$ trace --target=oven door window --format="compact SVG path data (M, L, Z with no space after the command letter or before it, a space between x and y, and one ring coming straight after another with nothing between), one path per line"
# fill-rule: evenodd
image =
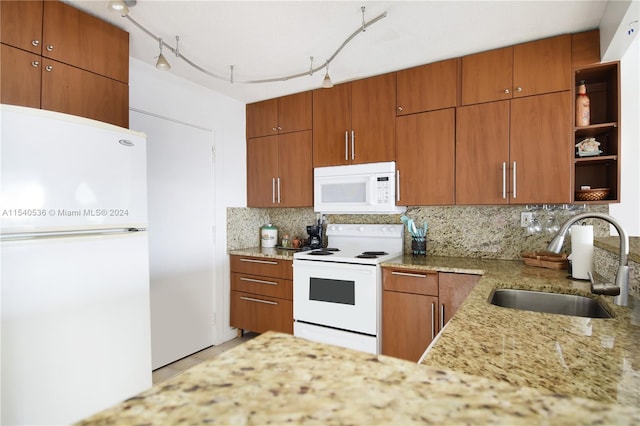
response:
M336 303L340 304L355 305L355 282L342 280L317 278L311 276L309 287L309 299L317 301Z

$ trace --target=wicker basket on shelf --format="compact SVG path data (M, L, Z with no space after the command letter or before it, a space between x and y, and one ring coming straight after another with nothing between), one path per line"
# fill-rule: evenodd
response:
M596 188L594 189L576 190L575 195L575 201L597 201L606 199L609 195L612 189L609 188Z

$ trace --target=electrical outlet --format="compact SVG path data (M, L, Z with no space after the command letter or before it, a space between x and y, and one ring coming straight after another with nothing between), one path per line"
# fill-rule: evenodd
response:
M532 221L533 219L533 212L522 212L521 215L521 227L528 227Z

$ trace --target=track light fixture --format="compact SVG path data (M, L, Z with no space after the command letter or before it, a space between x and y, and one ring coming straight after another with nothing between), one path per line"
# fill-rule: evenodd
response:
M159 38L159 55L155 66L156 66L157 69L165 71L170 70L171 66L162 53L163 43L163 42L162 38Z
M113 10L119 12L122 17L126 16L129 12L129 7L133 7L137 4L137 0L113 0L109 2L108 7Z
M322 82L321 88L329 88L333 87L333 83L329 75L329 66L328 61L325 65L326 71L326 73Z
M367 28L387 16L387 11L381 14L367 22L365 19L365 7L361 6L362 18L362 23L358 27L338 48L323 64L314 68L313 63L313 57L310 57L311 63L309 70L302 72L279 77L253 80L236 80L234 76L234 68L232 64L230 67L230 76L222 76L212 72L198 65L178 51L178 45L179 37L176 35L176 47L174 48L163 42L161 37L157 36L129 15L128 7L134 6L138 0L125 0L123 1L110 1L109 7L120 12L121 16L128 20L139 29L158 42L160 51L156 64L156 68L163 70L168 70L172 68L162 53L163 46L172 52L179 58L195 69L211 77L221 80L228 81L232 84L236 83L245 84L254 84L284 81L305 76L312 76L314 72L321 71L324 67L326 71L322 84L323 89L333 87L333 83L329 75L329 65L349 42L361 32L365 32Z

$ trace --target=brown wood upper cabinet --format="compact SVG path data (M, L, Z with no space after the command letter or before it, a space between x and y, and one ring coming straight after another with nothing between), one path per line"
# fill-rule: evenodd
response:
M10 1L4 0L0 2L1 29L0 30L0 41L4 44L8 45L40 55L42 50L42 33L43 1Z
M397 205L454 205L455 175L455 108L449 108L440 110L402 116L397 118L396 127L396 146L397 186L398 190Z
M572 89L571 68L571 56L572 52L571 35L563 35L466 56L462 58L461 99L463 105L509 99L533 95L568 90Z
M316 89L313 93L313 167L392 161L395 159L396 73L382 75L337 85L329 89Z
M424 65L396 72L397 82L397 105L396 112L398 116L441 109L455 107L458 101L458 74L461 59L457 58Z
M456 204L522 204L571 203L571 183L572 145L561 143L571 136L572 99L571 92L567 91L504 101L461 107L457 109L456 133Z
M312 92L309 91L300 93L254 103L246 105L247 134L247 138L259 137L305 130L311 130L312 126Z
M0 95L0 102L61 112L89 118L128 128L129 99L128 80L128 33L66 4L58 1L1 1L2 39L2 83Z
M279 135L247 139L247 206L252 207L308 207L313 205L312 135L310 130Z
M44 1L42 56L92 72L121 82L128 83L129 34L119 28L60 1Z

